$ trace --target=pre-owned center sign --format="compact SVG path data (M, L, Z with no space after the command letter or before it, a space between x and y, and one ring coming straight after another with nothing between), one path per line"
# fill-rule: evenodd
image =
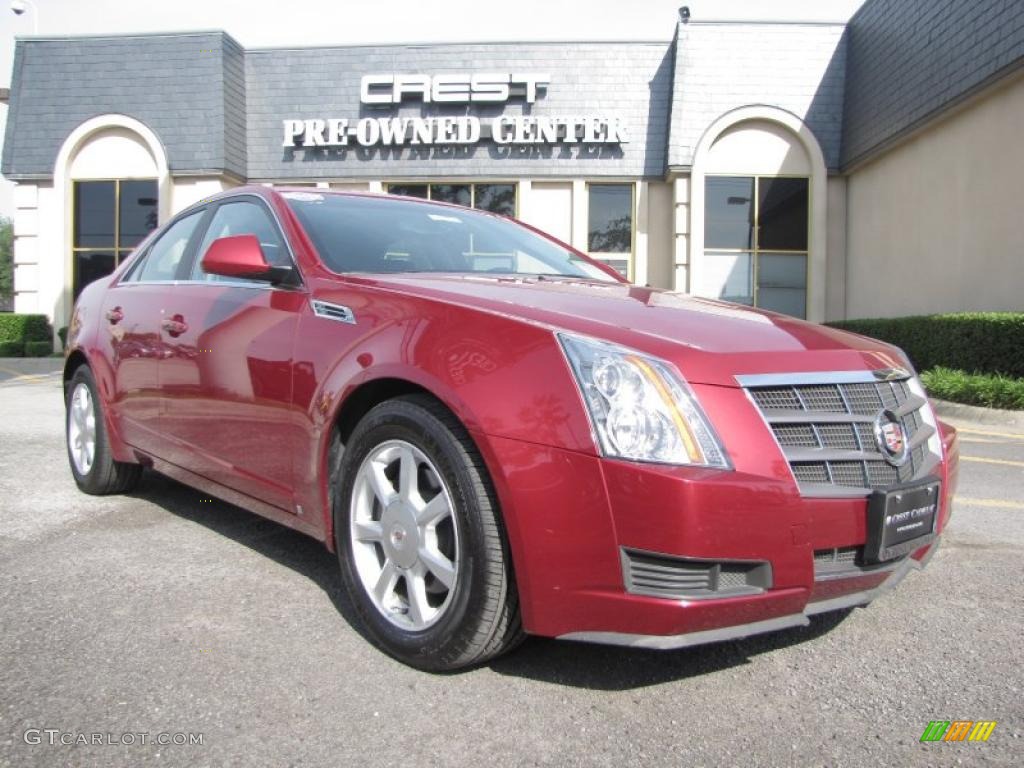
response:
M283 120L283 147L348 147L351 141L363 147L413 145L471 145L488 138L499 144L622 144L628 142L625 129L619 118L605 115L503 115L485 119L471 115L417 117L309 118ZM467 73L463 74L375 74L363 76L360 85L360 101L367 106L395 106L408 99L444 105L504 103L519 98L532 104L551 82L548 74Z

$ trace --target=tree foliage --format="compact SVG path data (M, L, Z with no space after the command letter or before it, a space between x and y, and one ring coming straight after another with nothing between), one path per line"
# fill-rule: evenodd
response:
M13 222L8 218L0 215L0 310L10 309L13 301Z

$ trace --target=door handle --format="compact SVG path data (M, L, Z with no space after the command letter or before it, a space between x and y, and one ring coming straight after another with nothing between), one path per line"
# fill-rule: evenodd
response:
M111 325L119 323L124 318L124 314L120 306L117 306L107 311L104 315Z
M188 326L182 315L177 314L169 318L165 318L162 322L162 327L171 336L176 337L184 333L188 330Z

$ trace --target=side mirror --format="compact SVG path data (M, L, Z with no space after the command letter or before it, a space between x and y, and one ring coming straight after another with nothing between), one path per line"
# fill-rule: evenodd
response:
M231 278L241 278L265 281L275 284L293 285L295 281L295 271L289 266L272 266L267 262L257 237L251 234L221 237L213 241L202 258L201 265L205 272Z

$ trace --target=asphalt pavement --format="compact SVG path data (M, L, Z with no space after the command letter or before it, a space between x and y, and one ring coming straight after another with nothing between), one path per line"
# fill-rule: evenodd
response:
M818 619L808 628L668 653L532 639L516 652L481 668L450 675L421 674L388 658L362 638L341 591L335 559L313 540L149 472L132 496L95 498L78 493L67 466L62 437L63 409L55 359L28 369L0 360L0 766L267 765L453 766L944 765L1024 765L1024 683L1021 666L1024 602L1024 428L961 421L962 479L952 522L931 565L870 606ZM998 723L986 743L919 743L932 720L992 720Z

